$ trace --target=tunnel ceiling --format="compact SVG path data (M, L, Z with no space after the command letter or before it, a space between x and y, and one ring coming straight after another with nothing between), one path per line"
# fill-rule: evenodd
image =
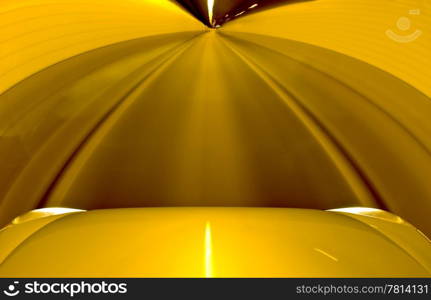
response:
M408 44L396 42L386 35L387 30L402 34L396 27L397 19L407 13L412 23L410 35L431 25L430 14L409 15L410 5L392 1L350 0L281 1L214 1L213 22L208 17L207 2L180 1L185 10L172 1L98 0L76 0L72 6L68 0L34 0L30 3L19 1L0 2L0 158L0 223L5 224L18 215L35 208L57 206L87 209L162 206L243 206L329 209L348 206L368 206L388 209L430 234L431 164L431 83L430 39L420 37ZM216 31L207 27L222 25Z
M217 27L221 26L226 22L231 21L237 18L245 15L281 5L293 4L298 2L315 1L313 0L173 0L180 4L199 20L209 27Z

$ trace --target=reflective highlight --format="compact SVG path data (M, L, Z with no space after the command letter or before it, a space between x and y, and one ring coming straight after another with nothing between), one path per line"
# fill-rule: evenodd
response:
M213 271L212 254L212 240L211 227L210 222L207 222L205 226L205 277L209 278L214 276L213 275Z
M19 216L12 220L12 224L19 224L30 221L51 216L55 216L73 213L83 212L86 210L69 208L59 207L46 207L48 208L44 208L33 210L21 216Z
M9 0L0 3L0 228L0 276L147 276L154 277L277 276L430 276L431 199L431 40L425 29L431 28L431 16L424 1L322 0L180 0L176 2L165 0ZM59 263L47 267L47 260Z
M408 3L392 5L387 1L278 1L270 8L264 0L250 10L256 1L213 1L213 19L228 18L242 11L247 11L233 22L215 23L224 25L216 30L209 30L185 10L169 1L78 1L70 14L68 1L34 0L35 6L13 5L14 1L1 2L0 11L8 11L0 21L1 40L0 121L0 153L4 162L0 170L0 224L7 225L15 217L36 208L51 207L75 207L81 209L166 206L232 206L287 207L326 209L350 206L368 206L390 211L414 224L428 236L431 232L431 185L431 124L429 39L420 38L404 47L383 35L387 25L397 21L400 8L410 10ZM429 15L410 15L412 29L431 25ZM206 17L208 1L188 1L199 15ZM382 29L370 32L369 27Z
M314 248L314 250L322 254L327 257L336 262L338 262L338 259L331 255L325 251L322 250L318 248Z
M364 216L355 220L356 215L306 209L248 208L130 208L122 209L96 210L64 215L59 219L42 224L33 224L46 218L11 226L0 232L0 255L4 260L0 267L0 277L203 277L214 277L431 277L431 243L417 232L413 226L405 223L401 224ZM56 261L47 265L46 261Z
M214 4L214 0L207 0L208 17L210 23L213 27L215 25L214 23L213 14Z

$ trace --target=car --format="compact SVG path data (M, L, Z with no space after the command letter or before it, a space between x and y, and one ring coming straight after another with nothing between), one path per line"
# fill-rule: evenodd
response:
M0 231L0 277L429 277L431 273L431 242L417 229L399 217L383 210L363 207L355 207L327 210L285 208L207 207L123 208L118 209L82 210L52 207L34 210L20 216Z

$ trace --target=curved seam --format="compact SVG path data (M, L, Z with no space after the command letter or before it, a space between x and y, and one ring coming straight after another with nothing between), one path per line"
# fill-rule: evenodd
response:
M66 37L73 36L78 37L90 33L99 33L104 32L105 36L101 36L103 37L98 39L92 38L87 38L80 43L84 44L90 41L100 40L98 41L103 40L107 38L116 36L118 34L110 35L106 35L119 29L130 28L141 28L141 26L135 25L128 26L122 26L102 29L87 31L76 32L71 34L66 34L52 39L40 41L37 43L27 46L27 48L22 48L17 51L8 54L0 58L3 60L9 56L17 53L21 51L25 51L29 49L28 47L32 47L38 45L57 40L60 40ZM75 45L77 43L75 42L63 45L63 47L51 49L50 51L44 52L38 55L22 61L22 63L14 66L14 68L8 70L0 75L0 79L4 78L8 74L14 71L18 68L21 68L29 63L47 55L58 52L62 50L70 48L71 45Z
M193 38L186 41L179 46L172 50L174 53L160 63L153 67L151 71L143 78L126 92L126 94L122 96L112 108L108 110L86 135L78 144L63 165L54 178L42 197L41 198L37 207L42 207L48 200L52 192L61 178L67 170L70 165L74 159L78 156L82 149L90 142L92 138L97 132L114 113L121 107L131 94L132 94L140 87L156 74L163 67L170 64L172 59L173 59L185 51L190 45L186 46L186 48L181 49L183 46L197 37L193 37Z
M236 37L228 36L228 38L241 40L241 41L255 45L255 46L263 48L271 52L276 53L285 57L288 59L315 71L322 75L335 81L346 88L350 90L354 93L358 95L362 98L368 103L379 111L383 113L387 118L397 125L414 141L431 157L431 149L422 142L415 134L381 106L371 100L363 94L346 83L340 80L334 76L324 72L317 68L311 65L297 59L284 53L262 45L257 43ZM367 63L370 67L374 68L383 73L390 76L394 79L401 81L402 83L406 83L406 82L394 76L389 73L379 69ZM312 46L314 47L323 49L331 51L330 49L323 48L316 46ZM346 57L352 59L356 59L351 57L350 57L340 53L342 55ZM411 86L410 87L416 91L420 91L415 88ZM430 98L423 94L428 100ZM334 52L338 54L338 52Z
M423 269L427 272L431 274L431 270L430 270L425 266L413 255L406 249L401 246L395 241L388 236L388 235L374 227L364 221L358 219L351 216L347 214L336 212L332 212L335 213L341 216L348 218L367 227L368 228L370 228L379 235L383 237L392 244L394 245L403 252L409 257L413 260Z
M273 83L277 88L281 90L282 95L279 95L282 99L286 97L292 100L294 105L296 106L299 111L310 123L320 133L320 140L324 139L336 150L337 154L342 160L341 162L337 158L336 160L320 141L319 143L328 156L335 164L341 175L349 174L348 178L343 177L353 192L358 198L359 201L372 197L367 200L374 200L381 208L386 208L385 204L382 200L380 196L365 175L346 150L328 131L319 119L312 113L293 95L282 85L267 72L260 67L253 63L231 48L232 51L238 55L242 60L246 62L253 71L259 75L257 71L262 72L267 79L263 78L261 79L269 85L268 81ZM293 111L292 111L313 136L313 130L302 121L299 115ZM346 173L339 167L341 163L348 168L349 173ZM360 190L355 189L355 181L361 185ZM367 198L364 198L364 193L367 194ZM355 180L352 185L352 179ZM353 170L357 173L351 171Z
M2 130L0 130L0 134L2 133L6 133L16 124L21 120L26 117L26 114L36 107L44 103L48 99L52 97L56 97L63 89L68 88L72 86L77 82L71 81L65 84L59 89L56 90L54 94L49 94L43 97L36 103L32 103L29 108L22 112L18 118L12 121ZM95 72L99 69L103 68L119 61L123 58L119 56L113 60L107 61L94 68L89 69L88 72L83 73L81 78L85 77ZM95 54L87 52L74 57L69 58L58 63L68 63L72 60L76 60L80 56L85 56ZM100 48L93 50L96 51L105 50L111 47L116 47L121 46L122 42L114 45L109 45L105 47ZM178 45L170 48L154 58L151 61L175 49ZM128 43L134 41L145 40L147 37L142 37L142 38L126 41L123 43ZM30 76L17 83L17 85L22 84L24 81L31 80ZM50 66L46 69L42 70L42 72L48 71L51 67L55 68L54 66ZM0 97L6 97L6 93L0 95ZM138 51L134 51L132 55L138 53ZM150 38L158 37L159 35L149 37ZM176 34L167 34L170 35L178 35Z
M155 37L164 36L175 35L183 33L196 33L196 37L204 32L192 30L190 31L183 31L172 33L158 34L134 38L112 43L91 49L71 56L63 60L58 61L43 68L22 79L16 83L4 90L0 94L2 96L14 88L15 88L24 81L29 79L47 70L48 69L60 64L64 62L78 57L84 55L106 48L117 45L150 37Z
M373 65L366 61L346 54L333 49L320 46L310 43L283 37L269 35L267 34L260 34L241 31L229 31L235 34L235 33L261 37L277 39L288 41L294 43L296 43L310 47L318 48L318 49L334 53L343 57L363 63L388 76L392 78L396 79L400 81L405 85L413 89L420 94L425 98L431 102L431 98L428 95L411 84L381 68L377 66ZM220 34L228 36L233 39L238 39L267 49L273 52L276 52L280 54L288 57L296 61L295 59L285 54L278 51L248 40L242 38L230 36L226 31L221 31ZM296 62L309 66L311 68L315 68L301 61Z
M76 214L80 214L84 212L70 212L72 213L67 213L60 217L55 219L50 222L45 224L36 230L34 231L20 242L15 248L8 253L0 263L0 268L9 258L12 255L19 249L22 248L22 245L28 243L28 241L32 239L35 235L41 231L46 227L58 221L63 219L68 216ZM18 226L20 225L16 225L14 226Z
M159 56L158 57L159 59L162 55L162 57L168 53L173 51L175 54L175 51L179 49L189 42L195 38L201 34L198 35L193 37L185 41L172 49L170 49ZM7 203L6 199L8 198L14 185L12 185L1 200L0 205L4 206L6 202ZM150 72L154 72L156 71L158 66L162 64L172 56L168 56L168 58L165 58L161 63L161 64L156 65ZM43 197L39 199L38 199L33 203L37 204L43 202ZM55 181L50 183L49 187L51 187L53 183L57 180L57 178L60 174L57 173L55 177ZM117 103L117 107L124 99L120 98ZM25 167L24 169L20 171L20 177L25 171ZM95 124L96 128L98 123L103 122L103 118L102 116L102 121L99 120L99 122ZM143 80L144 80L151 74L147 74L144 78ZM141 79L136 86L140 86L139 85L142 80ZM66 161L66 165L69 162L70 158ZM63 167L59 170L63 170L65 166L63 164ZM46 195L47 191L45 191L42 195ZM37 206L32 206L35 207L42 207L39 205L35 205ZM156 58L151 61L153 61L157 60L157 58ZM111 110L114 109L115 111L115 105ZM80 146L80 144L78 144L78 149ZM77 151L76 149L73 153ZM106 113L109 114L109 111Z

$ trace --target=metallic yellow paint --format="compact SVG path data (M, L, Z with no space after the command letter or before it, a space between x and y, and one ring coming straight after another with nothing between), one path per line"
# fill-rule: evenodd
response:
M333 0L316 0L290 5L280 6L253 14L245 15L240 18L224 24L223 30L230 32L243 32L268 36L303 42L333 50L361 60L388 72L414 86L431 97L431 61L430 57L431 41L430 33L431 23L431 2L427 0ZM420 30L422 35L408 43L397 42L386 35L389 29L401 38ZM400 18L407 18L410 23L408 27L399 26ZM382 85L380 89L389 89L390 87Z
M232 33L225 30L210 30L202 33L190 32L146 37L98 49L61 62L21 82L0 96L0 127L3 131L2 154L8 162L7 167L0 170L1 220L4 224L16 216L37 207L62 206L90 209L113 207L160 206L273 206L328 209L352 205L386 208L409 220L426 233L431 232L429 220L431 187L428 183L431 172L431 128L427 117L431 114L431 102L428 97L389 74L357 60L326 49L288 40L251 34ZM53 78L63 78L57 85L52 85Z
M22 216L0 232L0 276L426 276L430 275L430 243L415 227L431 235L431 121L431 40L429 36L431 6L425 1L322 0L297 2L253 13L243 13L217 30L206 28L171 0L2 0L0 8L0 225L8 224L15 217L36 208L71 207L96 211L51 215L54 210L34 211ZM268 208L151 208L104 210L97 209L148 206L230 206L289 207L326 209L350 206L384 208L411 222L414 227L387 212L359 208L332 212ZM213 10L217 18L224 15L215 1ZM411 33L414 40L406 42Z
M2 242L0 249L0 254L7 257L0 266L0 277L52 276L69 277L284 277L376 277L431 276L431 243L412 226L385 212L378 212L380 217L361 215L356 212L333 212L297 209L257 208L136 208L103 210L67 214L50 222L38 230L30 224L49 218L36 219L12 226L0 232L0 239L4 242L3 236L22 227L32 234L12 249Z
M122 41L149 36L187 31L204 31L204 26L173 2L168 0L26 0L22 1L10 0L2 0L0 4L0 93L4 91L23 79L51 65L75 55L94 49Z

